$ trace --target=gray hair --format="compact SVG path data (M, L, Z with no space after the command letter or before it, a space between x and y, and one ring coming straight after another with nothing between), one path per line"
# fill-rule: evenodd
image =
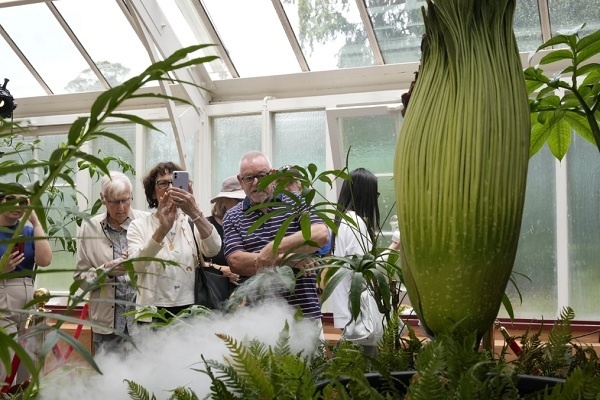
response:
M132 192L132 185L128 177L124 174L120 172L116 171L110 171L108 175L103 176L101 180L101 195L106 196L113 198L119 197L128 192L131 194Z

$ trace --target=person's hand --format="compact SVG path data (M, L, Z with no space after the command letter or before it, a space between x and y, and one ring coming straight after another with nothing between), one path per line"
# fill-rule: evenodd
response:
M395 215L391 217L390 221L390 225L392 228L393 233L392 236L392 242L396 243L400 243L400 232L398 226L398 220L397 215Z
M126 269L125 268L122 264L123 258L119 257L104 264L104 269L107 270L107 274L110 276L121 276L125 274L126 273Z
M232 272L230 268L228 266L224 266L214 265L212 266L217 269L221 272L222 272L224 276L228 277L231 283L237 286L239 283L238 284L239 275Z
M6 273L10 272L15 270L18 265L23 261L25 257L24 253L17 251L13 251L9 256L5 268L3 272Z
M263 248L258 254L255 264L255 266L259 268L266 267L271 267L277 265L278 255L273 253L273 242L271 242L266 245Z
M297 261L295 260L290 260L290 266L297 269L304 270L313 267L315 264L315 260L312 258L304 258ZM310 270L312 271L305 271L305 274L311 275L315 275L316 271L314 270Z
M160 227L164 229L166 234L172 227L177 217L177 207L174 203L169 190L163 196L160 202L157 209L157 216L159 221Z
M168 192L175 206L180 208L185 214L193 218L201 214L201 212L192 193L177 187L171 187Z

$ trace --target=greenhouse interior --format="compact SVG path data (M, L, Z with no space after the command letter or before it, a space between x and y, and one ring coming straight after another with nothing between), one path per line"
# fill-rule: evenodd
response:
M107 169L124 171L133 184L131 208L149 211L142 179L157 162L173 161L189 172L195 199L203 213L210 213L211 201L219 192L224 179L239 174L241 156L254 149L268 155L274 169L291 165L306 167L313 163L319 171L365 168L377 176L380 221L379 245L388 246L394 232L389 222L399 213L395 172L398 143L405 119L404 97L413 86L423 56L424 18L426 6L446 0L125 0L1 0L0 5L0 99L14 103L14 110L3 117L12 124L10 131L2 131L1 163L46 160L67 140L72 124L80 117L89 116L91 107L103 92L116 87L183 48L206 43L191 57L206 57L206 61L167 72L170 80L152 81L139 88L140 93L159 93L155 96L138 96L127 100L116 110L133 118L113 116L103 122L103 128L130 145L102 135L85 143L80 150L107 162ZM554 322L567 306L575 310L575 320L600 325L598 306L600 299L600 160L597 146L570 130L566 154L557 157L549 144L541 144L528 161L525 198L512 278L505 291L513 309L500 308L499 317ZM516 0L513 25L522 70L536 66L547 54L566 48L565 42L541 49L546 41L576 32L580 39L600 30L600 4L592 0ZM90 210L100 197L100 174L74 157L66 167L73 171L70 179L56 179L52 189L60 194L60 204L48 209L47 218L55 238L50 235L55 273L40 274L35 285L46 288L54 295L66 294L73 282L78 227L73 215ZM18 181L27 187L45 175L45 170L33 167L22 173L9 172L1 177L3 183ZM342 185L316 181L315 189L335 205ZM565 60L543 65L544 75L570 81L569 73L558 76L565 68ZM600 74L600 56L596 54L586 61L592 66L586 72ZM434 106L421 111L423 118L436 120L441 112ZM59 296L49 301L50 305L66 301ZM18 145L31 150L14 152ZM499 97L499 106L511 100Z

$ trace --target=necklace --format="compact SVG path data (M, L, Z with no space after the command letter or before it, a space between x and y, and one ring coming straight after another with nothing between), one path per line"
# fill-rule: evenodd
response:
M166 237L169 243L169 250L172 251L175 249L174 243L175 231L169 231L169 232Z

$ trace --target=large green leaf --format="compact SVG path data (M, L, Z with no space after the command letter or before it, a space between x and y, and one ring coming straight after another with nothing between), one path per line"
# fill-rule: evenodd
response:
M558 160L562 160L562 159L568 150L571 142L571 130L569 124L565 120L561 118L556 120L552 125L550 135L548 138L548 144L550 149L552 153Z
M540 61L540 65L543 65L552 63L563 60L568 59L572 60L573 58L573 53L569 50L564 49L560 50L555 50L549 53L543 57Z
M574 113L565 113L564 118L571 128L577 132L581 136L595 146L595 141L589 124L587 120L584 116Z

